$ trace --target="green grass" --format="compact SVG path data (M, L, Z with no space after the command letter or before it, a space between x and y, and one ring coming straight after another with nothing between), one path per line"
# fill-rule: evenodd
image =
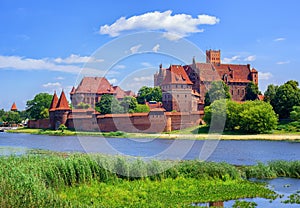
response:
M300 178L300 161L287 162L283 161L274 161L267 164L259 164L255 166L243 167L237 167L224 163L192 161L151 161L133 160L129 158L116 156L112 157L97 154L93 155L64 153L55 153L47 151L38 151L34 150L27 155L19 156L0 156L0 207L188 207L193 203L220 201L244 198L259 197L273 199L278 196L266 188L264 184L250 182L245 178L263 178L288 177Z

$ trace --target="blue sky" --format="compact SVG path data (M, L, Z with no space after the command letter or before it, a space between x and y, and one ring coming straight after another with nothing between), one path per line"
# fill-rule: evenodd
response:
M124 88L136 90L141 86L152 84L152 75L157 69L161 62L165 68L170 64L179 64L191 62L193 55L198 62L204 60L199 50L214 49L220 49L223 62L238 64L250 64L260 72L259 88L264 92L268 84L281 84L288 80L300 80L299 64L300 46L300 15L298 11L300 4L298 0L274 1L268 0L264 1L210 0L189 0L141 1L135 0L125 1L121 0L103 1L90 0L84 1L32 1L0 0L0 81L2 90L0 96L0 107L8 111L14 101L21 111L26 108L26 101L32 99L35 94L42 92L52 93L56 89L60 94L61 88L68 92L70 88L78 83L80 77L90 75L106 76L113 84L120 85ZM142 33L146 31L159 32L154 34Z

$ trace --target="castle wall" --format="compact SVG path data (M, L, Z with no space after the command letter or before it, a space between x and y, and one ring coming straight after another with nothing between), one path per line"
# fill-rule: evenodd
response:
M29 120L27 124L28 128L40 128L45 129L50 128L50 120L48 119L40 119L38 120Z

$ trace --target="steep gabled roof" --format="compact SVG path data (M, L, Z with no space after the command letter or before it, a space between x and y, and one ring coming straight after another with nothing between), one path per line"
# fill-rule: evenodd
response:
M55 91L52 99L51 104L49 108L49 111L54 111L56 108L58 102L58 98L56 93Z
M70 94L71 95L75 94L76 90L74 86L73 86L71 91Z
M106 78L102 77L84 77L80 83L76 90L76 93L87 93L104 94L113 94L115 93L113 88Z
M56 110L71 110L69 106L69 104L66 98L64 91L63 90L58 101L56 108Z
M17 107L15 102L14 102L11 107L11 111L17 111Z
M189 78L183 67L180 65L172 65L167 69L166 70L166 75L162 83L163 85L166 84L193 84Z

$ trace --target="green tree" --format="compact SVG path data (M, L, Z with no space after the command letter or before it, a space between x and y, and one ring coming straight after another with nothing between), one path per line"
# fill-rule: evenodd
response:
M119 103L119 102L113 95L105 94L101 97L101 98L100 102L97 102L96 105L96 110L99 109L99 112L102 114L109 114L122 113L124 112L123 108Z
M290 112L290 118L294 121L300 121L300 106L293 106L293 111Z
M279 118L289 118L290 114L290 113L293 109L294 106L300 106L300 90L298 87L298 82L296 81L291 80L278 87L274 100L272 104L275 111L279 116Z
M8 122L10 124L17 124L21 122L20 116L19 112L9 111L5 113L2 117L2 118L4 122Z
M246 92L245 99L248 100L256 100L258 99L258 95L262 94L261 93L258 88L258 86L252 82L251 82L247 84L246 88Z
M207 106L214 102L215 100L226 99L231 99L231 95L229 92L229 87L225 82L221 81L213 81L208 91L205 95L205 106Z
M83 102L79 102L81 103L77 104L76 108L81 109L87 109L91 107L89 104Z
M126 112L133 113L137 107L138 103L136 98L130 96L126 96L120 103L120 105L124 108L124 112Z
M248 101L243 104L243 109L240 113L239 125L241 130L244 132L249 133L265 133L270 131L276 128L278 119L276 114L274 111L272 106L268 103L261 101Z
M0 109L0 119L5 113L4 109Z
M225 126L227 113L226 104L226 99L217 99L219 100L215 100L211 105L205 107L204 110L205 112L203 120L210 126L210 131L213 132L219 132L223 131Z
M211 126L212 130L217 129L218 127L218 132L220 132L222 125L225 130L235 131L236 130L247 133L263 133L268 132L276 128L278 118L272 107L269 103L261 101L248 101L243 103L239 103L222 99L224 100L217 100L210 105L205 107L205 111L204 120L207 124Z
M64 124L60 124L58 128L58 130L60 130L63 134L64 132L67 128Z
M272 84L271 84L269 85L268 85L267 89L264 94L264 101L267 102L268 102L273 106L274 101L278 87L279 86L276 86Z
M44 113L43 115L42 111L45 109L48 109L50 106L52 99L52 95L51 95L47 93L40 93L36 95L33 100L31 100L27 101L27 106L26 110L31 120L32 119L41 119L46 118Z
M144 104L145 102L154 101L161 102L162 100L162 92L160 87L156 87L152 88L152 87L143 86L138 92L138 95L137 100L139 104Z
M138 104L134 112L137 113L145 113L150 112L150 107L148 105L142 104Z

